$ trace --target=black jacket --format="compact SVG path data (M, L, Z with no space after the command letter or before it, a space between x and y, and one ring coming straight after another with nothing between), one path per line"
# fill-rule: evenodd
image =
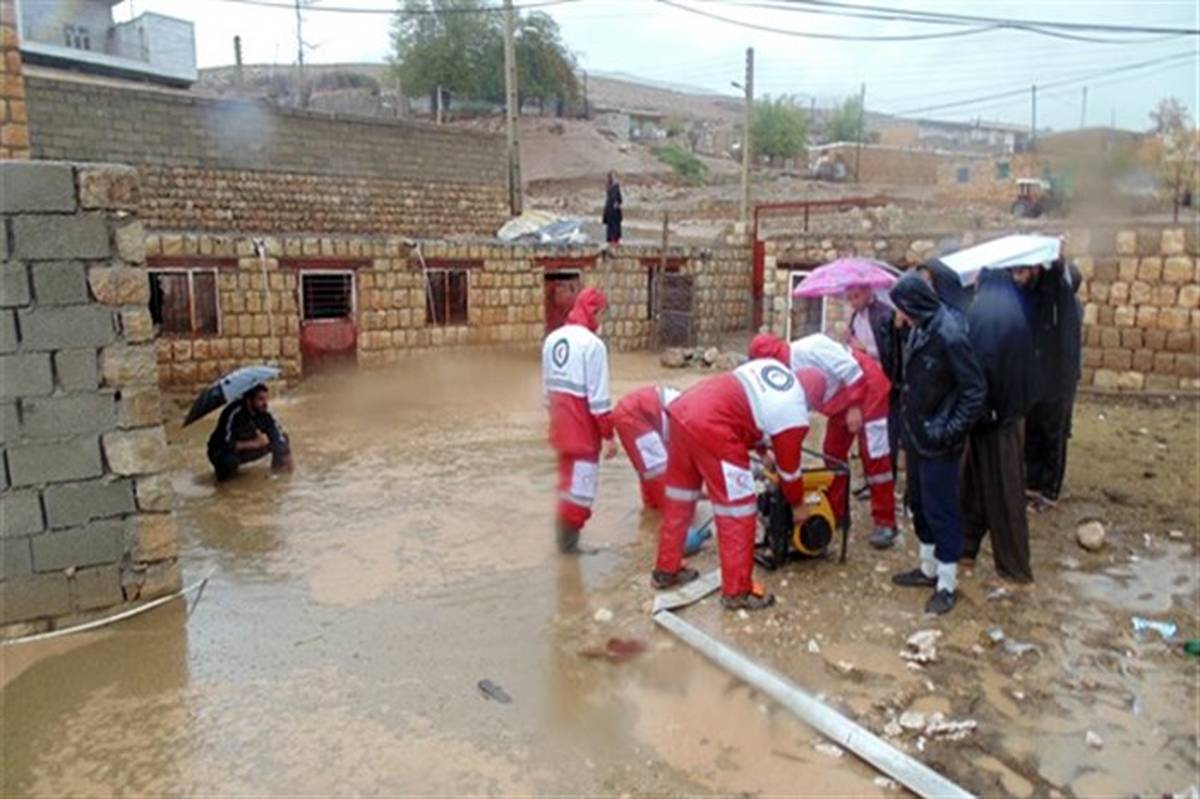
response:
M1062 399L1073 393L1081 375L1082 323L1082 309L1076 295L1081 279L1077 269L1060 261L1042 273L1033 288L1035 357L1037 366L1040 400Z
M1035 400L1035 388L1038 376L1034 360L1033 334L1027 320L1010 270L985 269L979 274L974 300L968 312L969 340L986 378L987 394L984 411L977 425L988 428L1001 427L1025 416Z
M961 455L966 435L982 411L986 393L985 378L968 339L965 320L941 302L934 290L918 273L908 273L892 288L890 297L896 306L915 322L907 343L903 360L904 380L900 395L902 429L906 443L921 457L935 459L955 458Z
M878 351L881 367L893 385L893 392L898 391L900 377L901 343L894 326L895 311L885 303L874 299L871 304L865 309ZM851 329L855 320L862 311L855 311L850 320Z
M606 194L606 199L602 215L602 223L606 225L621 223L623 218L622 206L623 200L619 184L613 183L607 187Z
M933 259L924 264L920 267L930 272L938 299L944 304L958 313L965 315L971 303L971 290L963 285L958 274L939 260Z
M271 447L280 447L284 436L270 412L256 413L251 409L247 400L243 398L231 403L224 408L213 431L208 439L207 448L210 454L234 448L235 442L254 439L259 431L268 437Z

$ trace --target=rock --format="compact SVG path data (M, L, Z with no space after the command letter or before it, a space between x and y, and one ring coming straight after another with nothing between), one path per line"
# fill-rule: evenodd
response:
M1168 531L1168 537L1172 540L1184 540L1185 536L1184 531L1175 529Z
M662 366L669 368L681 368L685 366L688 360L688 356L684 350L680 348L668 348L660 355L660 362Z
M722 353L716 360L714 367L718 369L728 371L736 368L746 362L749 359L742 353L730 351Z
M710 347L703 352L702 357L705 364L712 366L716 363L721 354L719 349L715 347Z
M899 723L895 720L891 720L884 726L884 733L887 737L891 737L893 738L902 735L903 729Z
M813 746L815 750L833 758L842 758L845 752L839 747L833 744L827 743L819 743Z
M1063 557L1058 560L1057 563L1061 568L1069 570L1078 570L1080 567L1080 563L1077 559L1070 557Z
M924 714L914 711L905 711L899 718L899 724L901 728L911 731L917 731L925 729L927 722Z
M879 776L875 778L873 782L876 787L885 790L897 790L898 786L896 782L886 777Z
M1086 733L1085 739L1088 746L1095 749L1099 749L1103 747L1104 743L1102 737L1090 729Z
M1003 629L998 627L987 630L986 634L988 639L993 645L997 645L1003 642L1006 637Z
M973 733L977 727L977 721L969 719L960 721L952 721L941 719L934 721L932 717L925 730L926 736L938 738L942 740L955 741L963 739Z
M1096 520L1091 520L1081 523L1076 530L1076 539L1079 545L1086 550L1094 552L1099 550L1104 546L1106 532L1102 523Z
M612 611L606 608L600 608L595 613L593 617L595 622L602 623L607 623L613 621L613 615Z
M749 615L747 611L742 609L737 612L738 619L743 620L749 620Z
M837 669L844 674L849 674L855 670L855 667L853 663L843 660L839 660L836 665Z
M942 635L941 630L923 630L913 634L906 641L907 650L900 653L901 658L917 663L927 663L937 661L936 643Z
M815 640L809 639L807 646L808 652L812 654L819 654L821 650L819 645Z

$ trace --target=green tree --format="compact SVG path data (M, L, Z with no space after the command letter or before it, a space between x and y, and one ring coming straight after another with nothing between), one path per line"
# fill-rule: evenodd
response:
M764 155L772 160L793 158L801 153L806 146L808 121L806 113L791 97L781 96L773 99L767 96L755 104L752 121L751 138L755 157Z
M854 142L867 140L864 117L859 96L852 96L845 99L839 108L832 113L825 123L825 132L827 140L831 142Z
M552 17L542 12L533 12L516 19L514 40L518 69L518 87L522 100L535 100L544 105L546 99L557 98L573 101L580 94L574 59L562 40L559 26ZM503 58L502 51L500 62L502 70Z

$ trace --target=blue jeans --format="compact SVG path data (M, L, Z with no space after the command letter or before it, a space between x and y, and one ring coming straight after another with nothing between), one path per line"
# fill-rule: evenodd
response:
M917 537L923 544L934 544L936 561L943 563L956 563L962 554L964 543L959 496L959 458L934 459L922 458L910 448L907 452L908 493Z

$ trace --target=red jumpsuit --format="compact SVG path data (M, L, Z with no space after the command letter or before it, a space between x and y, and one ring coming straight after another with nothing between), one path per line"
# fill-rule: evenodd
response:
M607 351L605 345L595 333L598 327L595 315L605 308L606 300L600 289L588 288L579 293L566 324L550 333L544 342L542 358L543 393L549 409L549 439L558 456L558 519L569 526L580 530L590 517L595 497L602 440L612 439L613 432Z
M890 382L877 362L866 353L854 351L823 334L814 334L790 343L790 360L803 388L809 407L828 418L823 452L828 457L846 462L856 436L848 430L846 421L847 411L854 406L861 410L864 425L857 435L860 456L870 491L872 518L877 527L896 528L895 505L887 425ZM836 513L843 515L849 484L848 476L838 476L830 488L829 499ZM759 343L759 349L768 349L765 341Z
M801 470L802 444L809 425L803 393L791 371L774 359L752 360L731 372L704 379L673 402L666 411L670 424L664 517L661 525L656 570L674 574L682 568L685 537L703 487L713 504L721 565L723 595L733 597L751 592L757 506L755 481L750 467L749 450L769 442L774 454L785 496L794 506L804 500Z
M667 465L666 442L668 438L666 408L681 393L673 388L647 386L626 394L617 404L613 414L613 426L624 450L639 475L644 506L659 511L663 510L663 495Z

